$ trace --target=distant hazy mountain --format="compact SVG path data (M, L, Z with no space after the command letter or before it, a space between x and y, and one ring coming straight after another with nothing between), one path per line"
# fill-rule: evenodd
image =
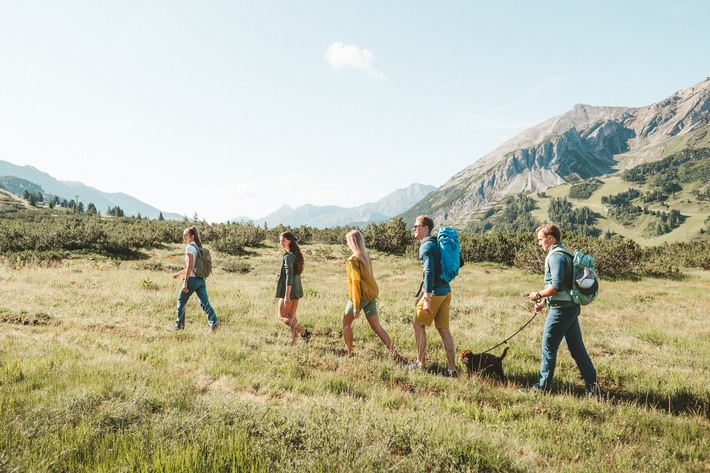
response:
M411 222L418 214L427 213L439 223L467 223L479 209L512 195L542 191L561 184L612 174L645 162L656 161L685 148L707 147L710 140L710 78L647 107L600 107L588 105L577 105L566 114L549 119L511 139L458 173L402 215Z
M364 225L368 223L386 221L410 208L437 187L429 185L413 184L406 188L397 190L375 202L367 203L357 207L349 208L334 206L319 206L307 204L294 209L284 204L280 209L264 217L255 220L254 223L260 225L266 224L271 227L281 224L292 226L306 225L318 228L326 228L345 225ZM229 221L239 221L238 217Z
M159 218L160 210L128 195L123 193L107 193L88 186L80 182L60 181L49 175L31 166L19 166L0 159L0 177L16 177L39 186L45 194L55 195L68 200L75 200L78 195L80 200L86 206L90 203L94 204L99 212L105 213L109 207L119 206L124 212L126 216L139 215L153 219ZM184 217L178 214L163 212L164 218L180 220Z

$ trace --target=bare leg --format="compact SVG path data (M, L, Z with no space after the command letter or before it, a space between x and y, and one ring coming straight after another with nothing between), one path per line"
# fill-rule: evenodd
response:
M355 319L344 312L342 321L343 327L343 334L348 356L352 356L353 334L352 328L352 324Z
M388 334L381 325L379 321L379 317L376 315L366 318L371 328L378 336L388 349L392 357L396 357L398 355Z
M426 346L427 342L426 337L425 326L415 322L413 323L415 334L415 339L417 347L417 361L420 367L424 367L426 362Z
M456 370L455 362L454 347L454 341L449 329L438 329L440 335L444 346L447 358L448 369L452 371Z
M290 305L286 308L283 303L283 299L281 298L278 305L278 319L291 328L292 332L292 343L296 341L298 336L305 331L299 324L295 316L298 306L299 299L292 300Z

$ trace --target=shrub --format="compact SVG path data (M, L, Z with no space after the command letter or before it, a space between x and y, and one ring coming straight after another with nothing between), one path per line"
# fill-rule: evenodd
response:
M235 273L244 274L249 272L252 268L248 263L239 259L234 258L230 258L220 264L220 268L229 273Z
M535 244L535 235L531 232L518 232L514 233L500 232L495 232L480 234L462 232L459 236L462 256L465 262L488 262L501 263L509 266L514 264L517 252L522 249L531 242Z
M404 221L400 216L391 220L380 223L370 223L362 233L368 248L375 249L383 252L397 254L403 254L408 246L412 243L413 238Z
M630 275L636 273L641 261L641 249L634 241L617 238L613 238L606 240L578 235L570 235L563 238L563 244L569 251L579 250L596 258L596 272L601 277L611 278ZM519 250L516 255L514 266L538 273L544 273L544 266L545 254L531 237L531 241Z

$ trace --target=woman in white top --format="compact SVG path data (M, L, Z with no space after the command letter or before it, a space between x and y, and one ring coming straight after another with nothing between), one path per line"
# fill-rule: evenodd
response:
M192 226L184 230L183 235L183 240L187 245L185 250L186 254L185 258L186 268L171 275L175 279L181 276L184 276L183 284L177 300L177 311L176 324L173 330L180 330L184 329L185 321L185 306L192 293L196 292L201 306L207 317L208 323L211 331L216 330L219 325L217 317L214 310L210 304L206 288L206 282L204 278L196 277L194 270L199 250L203 246L196 227Z

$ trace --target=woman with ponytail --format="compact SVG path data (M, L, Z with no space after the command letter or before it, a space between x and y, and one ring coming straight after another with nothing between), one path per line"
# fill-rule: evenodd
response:
M176 324L173 330L180 330L184 329L185 323L185 308L186 304L193 292L196 292L201 306L207 317L208 323L211 331L215 331L220 326L214 310L210 304L206 288L206 282L204 278L197 277L194 272L199 250L203 246L196 226L192 226L184 230L183 235L183 240L187 245L185 251L185 260L186 268L171 275L175 279L184 275L182 287L177 300L177 311Z
M292 336L292 343L296 343L299 335L303 341L308 342L312 333L299 325L296 317L299 301L303 296L303 290L301 280L301 276L304 266L304 258L294 235L290 232L283 232L279 238L279 243L285 251L282 260L279 279L277 284L276 297L278 301L278 319L291 328Z
M345 307L343 315L343 333L348 355L352 357L353 351L352 347L353 341L352 323L363 311L371 328L378 336L388 349L391 357L401 363L401 357L396 350L388 334L381 326L379 322L376 300L379 290L373 274L371 262L362 234L357 230L352 230L345 235L347 247L354 253L346 261L346 271L348 282L349 300Z

